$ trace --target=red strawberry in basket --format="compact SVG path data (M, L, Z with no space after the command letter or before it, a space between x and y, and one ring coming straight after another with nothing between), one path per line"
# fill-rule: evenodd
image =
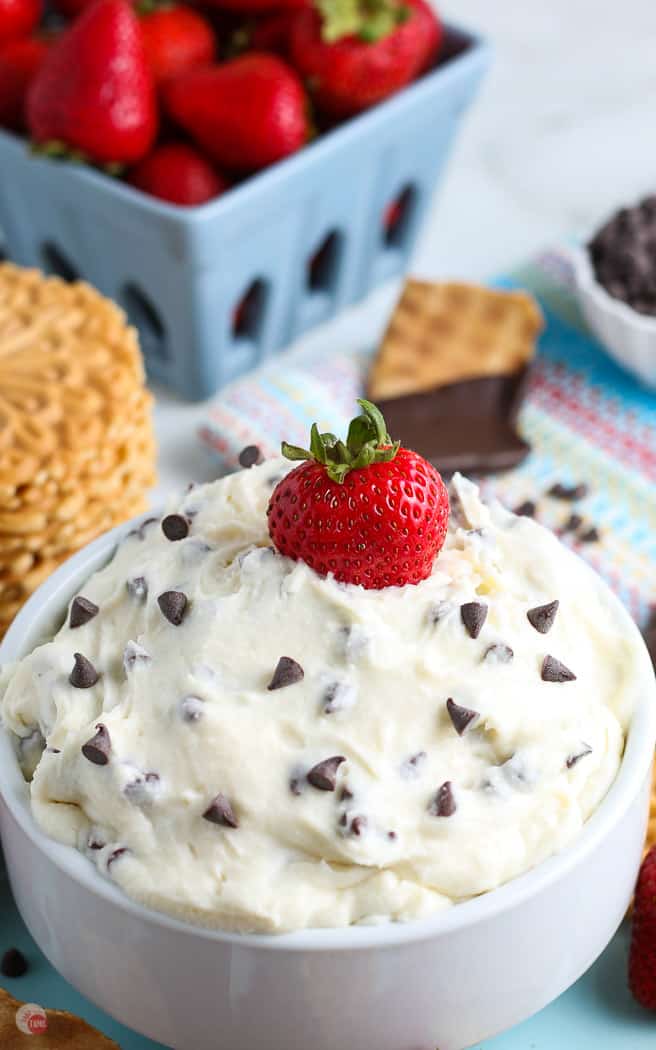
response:
M14 39L29 36L39 23L43 10L42 0L0 0L0 47L6 42Z
M647 1009L656 1010L656 848L654 846L644 859L639 876L635 895L631 943L629 959L629 984L632 993L637 1002Z
M337 580L373 589L419 583L431 573L434 560L445 540L449 510L448 494L439 472L421 456L391 441L381 412L369 401L358 400L363 412L351 422L345 445L331 434L320 434L315 423L312 430L310 451L283 444L283 453L288 459L306 461L289 473L275 488L267 511L270 537L281 554L303 561L321 575L333 574Z
M297 13L290 35L290 54L293 63L307 82L319 107L331 116L340 118L350 116L386 98L412 81L433 61L442 38L442 27L426 0L380 0L369 7L354 0L342 5L335 0L318 0L317 9L308 9Z
M44 38L26 38L8 42L0 51L0 126L21 132L25 126L25 101L28 88L41 65L50 46L50 41Z
M29 131L37 144L62 143L70 150L80 152L89 160L100 164L133 163L141 159L151 147L157 131L157 115L154 83L146 58L138 20L127 0L96 0L53 45L29 90L27 108Z
M227 188L228 184L196 149L183 143L169 143L158 147L135 167L127 180L134 186L145 192L171 203L189 206L202 204L219 195Z
M146 8L140 21L146 54L155 80L158 84L169 78L196 68L212 63L216 54L216 41L212 27L203 16L189 7L179 4L171 4L166 6Z
M308 139L307 99L297 75L281 59L269 54L252 52L221 65L183 75L163 86L163 96L169 115L196 140L221 169L238 172L255 171L275 162L298 150Z
M250 46L253 50L274 52L288 59L290 33L297 13L292 9L284 9L258 19L250 32Z
M312 0L205 0L207 6L237 14L252 15L262 15L285 10L299 9L307 6Z

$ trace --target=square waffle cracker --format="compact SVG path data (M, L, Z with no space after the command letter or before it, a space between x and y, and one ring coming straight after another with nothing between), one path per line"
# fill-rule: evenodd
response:
M128 327L123 311L85 283L71 284L8 264L0 264L0 637L22 603L59 563L95 536L145 509L145 494L154 482L155 447L151 417L152 399L144 384L144 372L135 329Z
M463 283L432 283L410 279L406 283L369 373L367 394L374 400L383 400L430 390L464 380L519 372L533 358L536 338L542 326L542 315L535 301L525 292L500 291Z

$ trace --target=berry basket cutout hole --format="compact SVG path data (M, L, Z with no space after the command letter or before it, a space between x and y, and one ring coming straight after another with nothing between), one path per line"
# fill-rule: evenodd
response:
M232 333L235 338L256 341L262 329L268 295L268 286L262 278L256 278L248 287L235 306L233 311L232 324Z
M169 355L167 343L166 328L158 310L146 294L135 283L128 283L122 290L121 299L127 313L129 321L138 329L141 347L146 358L156 358L160 360L167 360Z
M341 234L334 230L326 235L308 261L307 270L307 286L313 292L330 292L335 288L342 250L343 238Z
M383 241L387 247L396 248L403 248L409 236L412 216L415 208L417 196L417 188L412 185L406 185L400 193L387 204L383 212Z
M41 254L45 270L49 274L58 276L68 282L73 282L79 279L79 274L78 270L58 246L54 242L48 241L43 243L41 250Z

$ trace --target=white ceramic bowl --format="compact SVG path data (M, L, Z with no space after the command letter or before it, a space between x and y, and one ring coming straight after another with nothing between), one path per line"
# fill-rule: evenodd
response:
M20 911L33 936L53 965L79 990L123 1023L178 1050L462 1050L526 1018L570 986L604 949L622 919L631 896L644 839L656 726L655 682L646 650L636 676L641 685L620 771L609 792L573 846L502 888L427 919L403 924L301 932L278 936L229 934L197 928L134 904L76 851L46 838L31 816L28 794L8 733L0 729L0 829L12 888ZM66 605L90 574L106 563L128 524L99 539L67 562L34 594L12 625L0 650L2 662L19 659L55 630L64 619Z
M572 253L576 289L580 306L589 327L609 353L619 364L640 378L648 386L656 390L656 318L641 314L620 300L613 298L597 280L587 249L579 248Z

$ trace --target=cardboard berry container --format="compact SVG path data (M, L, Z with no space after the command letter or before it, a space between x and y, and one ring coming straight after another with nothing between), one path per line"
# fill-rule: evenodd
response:
M11 260L69 278L84 278L119 303L139 330L149 375L191 400L201 399L287 345L308 328L335 315L342 307L360 300L378 283L404 270L463 113L475 95L489 61L489 48L480 38L448 25L441 56L435 68L390 99L325 133L296 154L250 178L204 206L185 208L169 205L90 168L36 157L24 139L0 131L0 225ZM395 220L389 227L384 220L393 207Z

